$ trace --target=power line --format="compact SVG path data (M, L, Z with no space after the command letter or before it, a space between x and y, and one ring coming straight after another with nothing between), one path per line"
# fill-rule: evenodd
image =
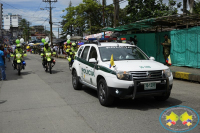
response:
M41 21L41 20L37 20L37 21ZM33 20L33 21L36 21L36 20ZM39 16L41 16L41 14ZM43 13L42 16L44 13ZM38 17L41 18L41 17ZM47 4L46 5L47 6ZM46 21L46 19L45 20ZM43 20L42 20L43 21Z
M42 25L48 20L48 16L45 21L40 25Z
M40 3L38 8L37 8L35 12L32 16L34 16L36 12L40 7L42 3L42 0L41 3Z

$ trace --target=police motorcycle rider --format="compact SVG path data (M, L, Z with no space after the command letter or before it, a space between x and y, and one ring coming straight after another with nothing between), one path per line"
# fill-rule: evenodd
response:
M48 46L48 42L44 42L44 47L42 52L44 56L45 55L47 54L45 53L51 52L52 55L53 53L53 51L52 51L50 46ZM43 55L43 57L42 64L45 69L46 61L46 57L45 59ZM53 58L52 59L53 63L52 61L54 67L55 63L55 62Z
M17 66L16 63L17 65L16 54L22 54L23 55L25 53L22 48L20 42L21 41L22 44L23 42L23 41L21 38L19 42L19 39L16 40L16 41L17 46L16 44L16 50L15 48L13 55L14 55L13 66L14 64L14 69L18 69L15 67ZM24 62L23 58L22 57L22 62ZM24 70L24 67L23 68Z
M66 46L67 44L66 49L66 53L69 58L70 54L71 46L70 40L67 40L67 42Z
M69 51L69 56L68 59L70 68L71 67L73 63L72 60L74 60L74 57L77 51L78 50L77 45L76 43L72 43L72 46L70 50Z

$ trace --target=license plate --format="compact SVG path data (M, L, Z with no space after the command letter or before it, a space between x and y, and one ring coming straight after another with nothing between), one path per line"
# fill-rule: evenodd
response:
M145 83L144 86L144 90L149 90L156 89L156 83Z

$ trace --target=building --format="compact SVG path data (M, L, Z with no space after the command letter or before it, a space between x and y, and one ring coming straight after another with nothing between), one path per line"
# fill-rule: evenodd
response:
M46 32L44 31L45 29L43 25L36 25L31 27L30 26L30 30L31 34L38 34L36 33L44 34Z
M3 19L3 4L0 3L0 43L4 42L3 41L3 35L2 31Z
M46 35L45 34L35 33L36 34L31 34L31 40L41 40L42 38L46 38Z
M12 13L8 13L8 15L3 15L4 25L3 24L3 29L8 30L12 29L10 28L13 27L19 27L19 24L22 19L22 16L17 14L15 15L10 14Z

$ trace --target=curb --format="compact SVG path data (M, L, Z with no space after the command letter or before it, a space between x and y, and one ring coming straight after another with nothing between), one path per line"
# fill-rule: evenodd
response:
M182 79L191 81L195 81L200 82L200 75L190 73L175 71L177 72L172 71L173 75L173 78Z

